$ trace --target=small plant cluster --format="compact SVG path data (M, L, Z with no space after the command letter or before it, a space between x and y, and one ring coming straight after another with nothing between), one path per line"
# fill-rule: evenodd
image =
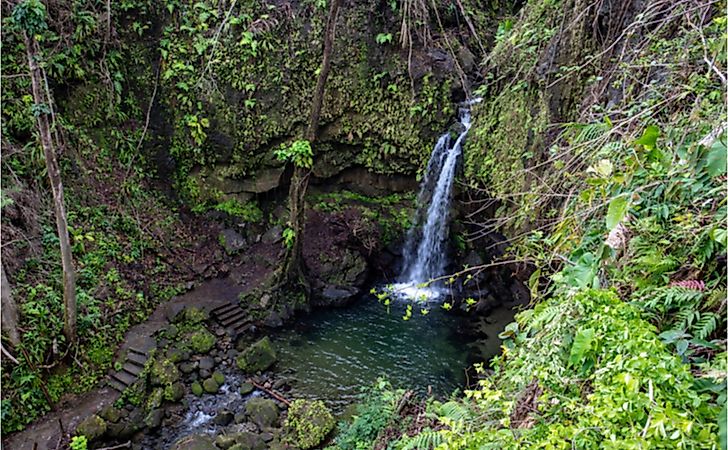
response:
M308 169L313 168L313 153L311 143L306 140L295 140L292 144L288 145L283 144L275 153L276 157L281 161L292 162L297 167Z

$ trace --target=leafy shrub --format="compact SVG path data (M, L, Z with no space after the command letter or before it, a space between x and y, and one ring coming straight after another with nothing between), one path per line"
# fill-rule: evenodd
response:
M379 379L376 385L364 391L361 396L363 402L356 406L356 412L351 423L340 423L339 432L335 440L335 447L342 450L361 450L373 448L376 441L381 431L385 429L395 416L396 405L404 393L404 390L396 390L385 380Z

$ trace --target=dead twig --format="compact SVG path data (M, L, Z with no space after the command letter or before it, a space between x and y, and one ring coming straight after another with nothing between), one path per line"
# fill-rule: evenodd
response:
M248 379L248 382L258 389L259 389L271 396L277 400L283 403L290 408L291 402L285 398L280 394L272 390L267 388L251 379Z

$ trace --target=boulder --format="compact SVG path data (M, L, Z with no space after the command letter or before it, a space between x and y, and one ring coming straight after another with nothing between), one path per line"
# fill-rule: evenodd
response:
M212 374L212 379L219 385L223 385L225 382L225 376L220 372L217 371Z
M106 421L97 415L91 415L82 421L76 428L76 434L85 436L89 441L93 441L99 438L105 434L107 430L107 425Z
M102 418L108 422L115 423L119 422L121 418L121 411L113 406L109 405L101 410L98 415Z
M216 414L213 420L214 423L221 426L226 426L230 424L234 419L234 414L230 411L226 409L220 409Z
M189 374L193 372L197 368L197 364L196 362L192 362L186 361L188 362L182 362L179 366L180 371L184 374Z
M164 410L160 408L161 409L154 409L149 412L145 418L144 422L147 427L152 430L156 429L160 427L164 416Z
M212 394L214 394L218 392L219 388L219 384L212 378L207 378L209 379L204 380L203 385L202 385L205 392Z
M266 336L249 347L241 353L237 359L237 367L247 373L252 373L265 370L272 366L276 361L277 357L269 338Z
M207 370L211 370L215 365L214 359L211 357L206 357L208 356L201 358L199 361L199 368L202 369Z
M167 353L167 359L174 363L178 363L183 362L189 360L190 356L190 351L184 348L174 347L176 348L170 349Z
M315 299L313 303L317 305L319 304L327 306L344 306L354 299L360 292L359 288L351 286L341 286L329 285L323 289L320 295L320 299Z
M288 415L286 419L285 426L289 441L302 450L312 449L322 443L326 437L334 428L335 424L335 420L332 414L322 401L294 400L288 410Z
M246 404L246 412L252 422L256 424L260 429L264 429L273 426L278 419L279 414L278 407L273 400L257 397L249 400Z
M230 450L265 450L267 447L264 440L258 434L250 432L242 432L237 434L236 439L236 444L231 447L230 446Z
M165 388L165 399L173 402L177 402L181 400L184 396L185 390L184 386L181 382L177 382Z
M184 437L175 442L169 450L217 450L211 437L203 434L197 434Z
M224 229L218 236L218 240L221 245L225 251L228 255L232 255L237 253L243 249L247 247L247 243L244 237L240 234L234 230L230 229Z
M191 386L191 390L193 394L199 397L203 394L203 390L204 391L202 386L199 382L195 381L196 382L193 382Z

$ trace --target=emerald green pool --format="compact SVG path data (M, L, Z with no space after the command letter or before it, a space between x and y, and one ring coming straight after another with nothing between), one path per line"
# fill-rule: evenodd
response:
M416 306L410 320L404 321L405 303L391 304L389 311L372 296L365 296L350 307L317 311L307 316L298 318L295 325L272 336L279 358L275 372L291 373L294 380L292 396L298 398L322 399L336 409L340 409L355 399L361 388L370 386L381 376L385 376L394 386L427 392L429 387L436 396L447 396L464 385L469 358L475 357L467 340L456 332L463 319L447 313L437 304L430 305L428 315L422 315Z

